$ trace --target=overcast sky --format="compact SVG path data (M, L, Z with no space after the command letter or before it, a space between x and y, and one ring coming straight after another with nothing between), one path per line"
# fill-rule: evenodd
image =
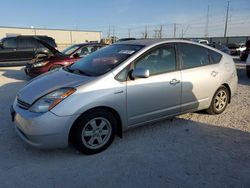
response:
M44 0L40 1L34 0L2 0L1 7L0 15L1 19L0 26L35 27L70 29L93 30L101 30L106 37L110 26L111 35L114 29L115 34L119 37L127 37L130 32L131 37L140 37L147 27L148 36L154 36L154 30L158 30L162 24L163 37L169 37L173 36L174 24L176 24L176 36L180 36L184 33L184 37L203 36L206 34L207 10L209 5L209 19L207 32L209 36L223 36L227 2L226 0L90 0L86 1L82 0L62 0L58 1L54 0ZM228 35L250 35L250 0L230 0Z

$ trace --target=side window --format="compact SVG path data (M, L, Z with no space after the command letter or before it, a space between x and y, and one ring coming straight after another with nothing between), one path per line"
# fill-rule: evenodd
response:
M33 39L27 38L19 38L18 41L18 48L23 48L21 49L30 48L35 48L36 47L35 42Z
M84 47L83 47L76 51L76 54L80 55L78 56L80 57L84 57L97 50L97 49L101 49L100 48L99 46L86 46Z
M78 57L84 57L88 55L89 53L90 55L90 52L88 48L89 47L83 47L79 49L74 53L77 54L80 56Z
M17 48L17 42L16 38L7 38L3 40L3 47L6 48Z
M215 63L213 64L218 63L219 63L222 57L223 56L219 53L211 50L209 50L209 52L211 59L211 63Z
M121 81L126 81L127 79L128 74L130 67L131 66L128 66L125 68L119 73L118 74L115 78L117 80L123 82Z
M210 63L209 58L209 54L206 48L201 47L197 45L191 44L186 44L182 43L184 44L177 44L178 51L181 65L183 69L197 67L205 65L207 65Z
M176 62L175 51L174 47L170 46L163 46L156 49L155 49L150 52L145 56L135 63L135 68L141 68L148 69L151 75L159 74L176 70Z

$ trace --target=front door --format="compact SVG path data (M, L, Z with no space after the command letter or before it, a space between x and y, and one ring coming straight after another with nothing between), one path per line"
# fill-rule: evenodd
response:
M133 63L134 68L141 68L148 69L151 75L147 78L137 78L134 80L127 80L127 113L129 126L137 125L138 124L148 122L167 116L179 113L180 109L181 91L181 77L179 69L177 71L175 50L174 46L170 45L165 45L153 49L146 53Z

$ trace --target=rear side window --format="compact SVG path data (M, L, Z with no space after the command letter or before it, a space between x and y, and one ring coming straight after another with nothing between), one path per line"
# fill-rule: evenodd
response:
M219 53L212 50L210 50L208 49L211 59L211 63L216 64L214 63L219 63L222 57L223 56Z
M7 38L3 40L3 47L6 48L17 48L17 42L16 38Z
M206 65L210 64L210 60L208 51L207 49L197 45L192 44L188 44L182 43L184 44L177 44L178 51L181 65L183 69L192 68Z
M35 48L36 46L35 41L31 38L19 38L18 41L18 48L23 48L21 49L26 48Z

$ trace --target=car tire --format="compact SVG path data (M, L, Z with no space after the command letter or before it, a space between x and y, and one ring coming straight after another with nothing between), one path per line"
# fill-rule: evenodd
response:
M63 66L59 65L54 65L48 70L50 71L59 69Z
M229 93L228 89L224 86L221 86L215 93L211 102L210 106L207 110L208 113L213 115L220 114L225 110L228 104L229 100Z
M104 109L97 109L81 116L76 122L70 136L73 146L79 151L83 153L88 155L93 154L95 154L103 151L110 146L114 139L116 133L117 121L113 114L110 112Z

